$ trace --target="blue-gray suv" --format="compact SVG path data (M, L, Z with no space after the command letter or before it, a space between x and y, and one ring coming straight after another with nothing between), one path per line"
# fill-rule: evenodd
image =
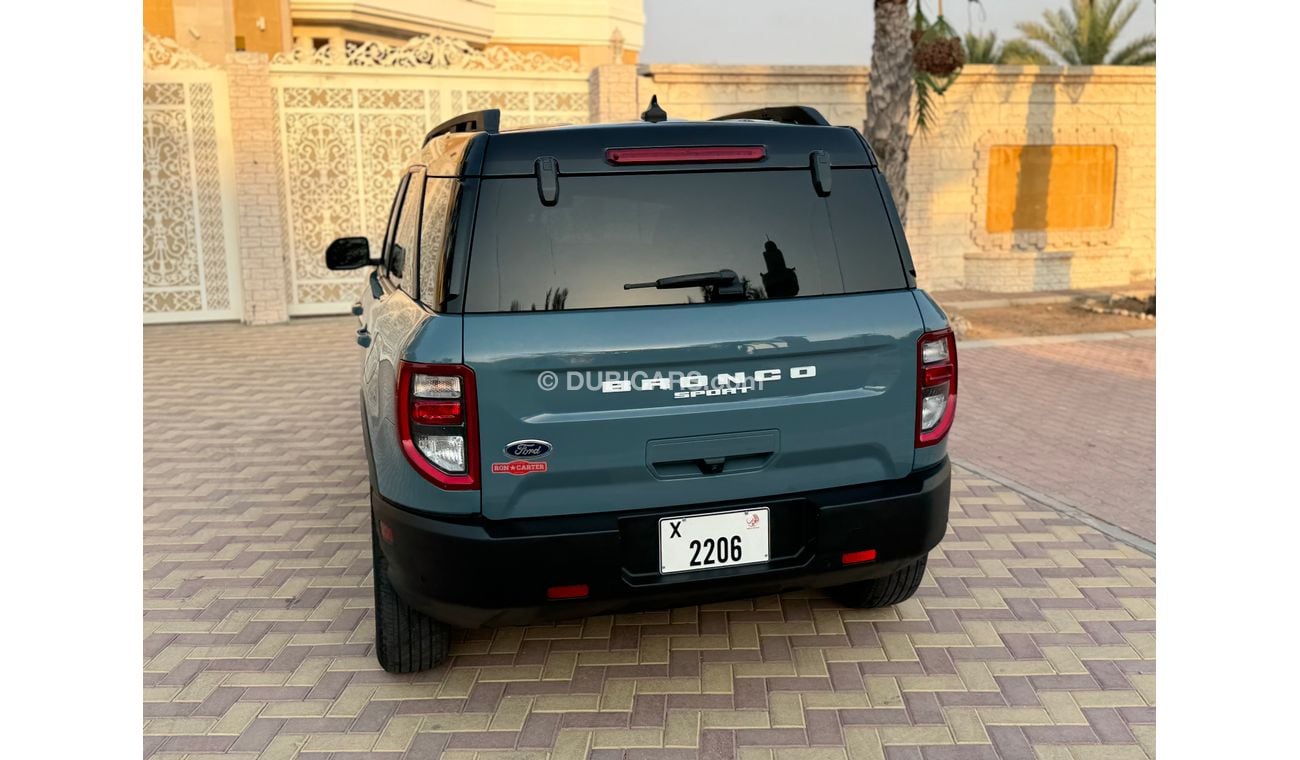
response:
M434 128L399 183L382 249L375 257L365 238L339 238L325 254L331 270L369 269L356 312L364 357L360 395L371 489L377 659L387 671L406 673L433 667L447 655L450 628L513 624L824 587L845 605L868 607L895 604L913 595L947 523L950 476L945 440L955 416L957 348L943 311L921 290L891 196L870 147L856 129L830 126L814 109L796 106L762 109L702 122L669 120L654 103L639 122L501 130L497 110L463 115Z

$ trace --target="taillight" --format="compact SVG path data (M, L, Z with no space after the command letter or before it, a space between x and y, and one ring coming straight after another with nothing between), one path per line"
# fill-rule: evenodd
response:
M462 406L460 401L426 401L417 399L414 403L412 410L412 418L414 422L424 425L454 425L460 423L462 418Z
M916 419L916 446L922 447L936 444L943 440L952 426L956 407L958 369L955 336L949 328L923 334L918 344L918 362L917 381L918 393Z
M449 490L472 490L479 488L479 472L477 446L477 416L474 375L468 367L461 365L434 365L402 361L400 365L396 390L399 438L407 458L424 477L440 487Z
M694 146L688 147L615 148L606 150L606 160L611 163L621 165L728 162L742 162L762 160L766 156L765 146Z

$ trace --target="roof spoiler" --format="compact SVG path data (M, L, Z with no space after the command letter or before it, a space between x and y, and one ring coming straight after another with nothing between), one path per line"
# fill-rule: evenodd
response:
M489 134L497 134L500 129L500 109L490 109L463 114L444 122L433 129L426 136L422 145L426 145L432 140L444 134L463 132L483 132Z
M815 109L811 107L794 105L796 106L783 106L767 107L715 117L711 121L721 121L746 119L770 121L787 124L822 126L830 126L824 117Z

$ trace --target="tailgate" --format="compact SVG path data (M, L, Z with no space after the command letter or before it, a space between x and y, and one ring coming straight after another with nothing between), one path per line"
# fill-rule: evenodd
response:
M465 362L475 371L478 393L483 514L492 519L631 510L752 498L905 477L913 461L916 397L916 350L923 323L910 290L831 297L579 312L549 311L465 315L464 323Z

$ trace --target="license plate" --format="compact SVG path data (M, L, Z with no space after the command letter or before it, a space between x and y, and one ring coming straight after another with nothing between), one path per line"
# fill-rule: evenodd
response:
M661 574L666 574L766 562L769 558L769 511L766 507L748 510L690 516L663 518L659 521Z

